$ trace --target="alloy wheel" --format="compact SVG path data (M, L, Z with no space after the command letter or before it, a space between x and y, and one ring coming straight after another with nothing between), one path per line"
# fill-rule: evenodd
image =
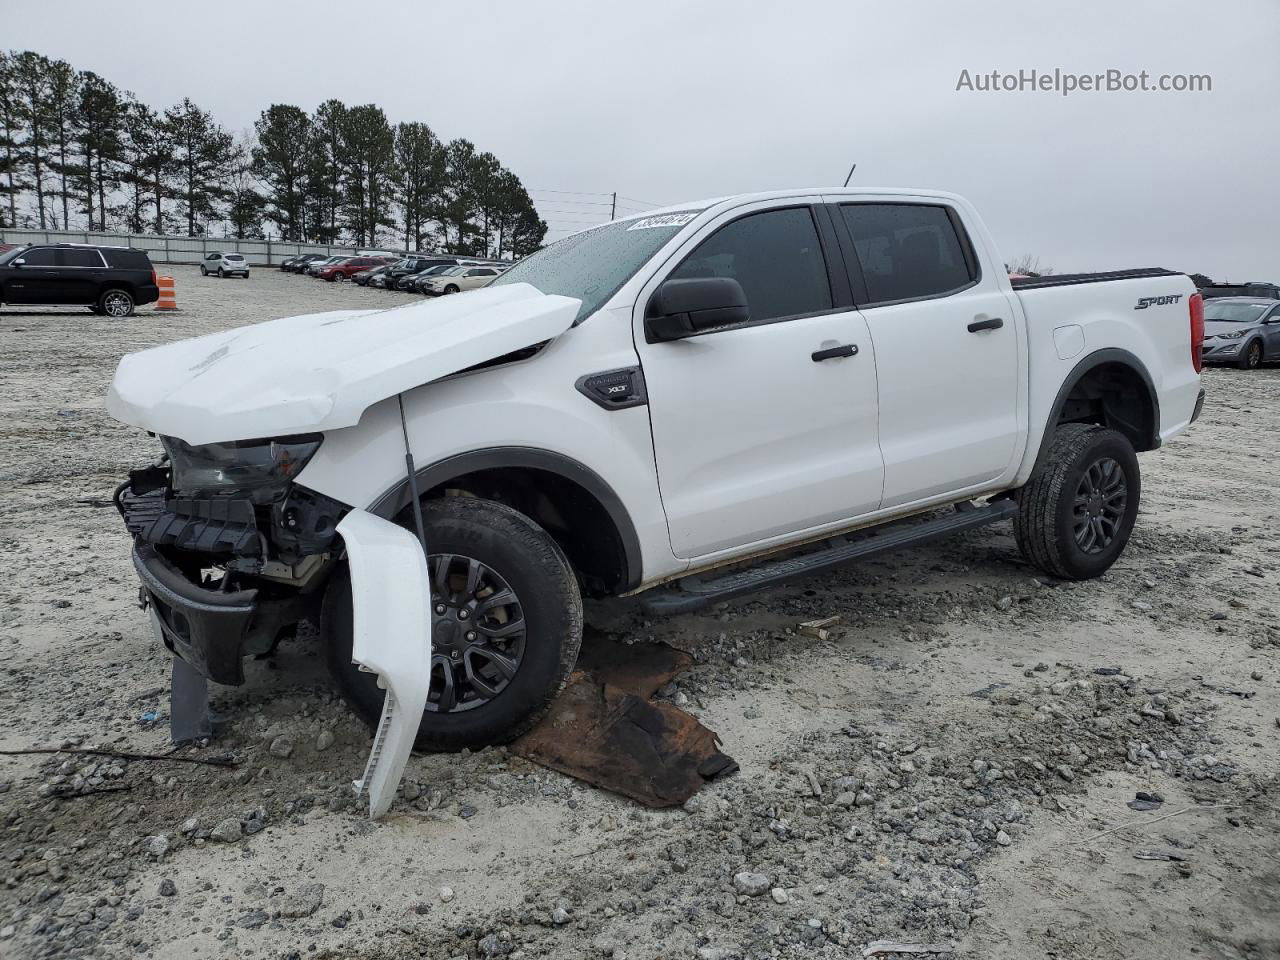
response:
M1261 366L1262 356L1261 344L1256 341L1249 345L1247 357L1247 361L1249 369L1255 369Z
M132 305L128 295L118 291L112 291L107 294L103 301L103 310L106 315L113 317L126 317L129 313Z
M1108 548L1117 536L1124 518L1128 500L1128 483L1123 468L1116 460L1105 456L1091 464L1084 472L1077 487L1073 504L1073 531L1076 543L1086 554L1097 554Z
M502 693L515 677L525 653L526 625L520 600L504 578L486 564L472 558L447 554L429 556L433 600L431 685L426 708L430 712L453 713L481 707Z

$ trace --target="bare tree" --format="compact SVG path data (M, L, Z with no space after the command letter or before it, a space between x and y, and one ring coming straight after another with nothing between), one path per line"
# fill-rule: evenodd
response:
M1007 268L1010 273L1031 276L1049 276L1054 273L1054 269L1050 267L1041 267L1038 256L1027 253L1019 255L1008 263Z

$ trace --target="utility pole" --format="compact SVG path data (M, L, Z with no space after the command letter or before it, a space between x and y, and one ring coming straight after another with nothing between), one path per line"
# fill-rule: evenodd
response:
M615 219L617 194L616 191L612 193L611 210L610 220L612 221Z

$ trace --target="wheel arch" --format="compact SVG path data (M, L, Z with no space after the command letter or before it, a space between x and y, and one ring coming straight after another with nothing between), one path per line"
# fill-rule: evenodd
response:
M1041 438L1033 473L1040 468L1052 444L1055 428L1062 423L1094 423L1115 429L1126 436L1138 452L1157 449L1161 446L1159 397L1147 367L1136 355L1122 348L1104 348L1094 352L1079 361L1064 380L1050 409Z
M415 470L416 485L421 497L468 493L506 503L538 521L560 545L594 594L624 593L641 583L642 557L638 534L621 498L594 470L566 455L531 447L482 448L453 456ZM410 504L409 484L406 478L384 493L367 509L388 520L402 513Z

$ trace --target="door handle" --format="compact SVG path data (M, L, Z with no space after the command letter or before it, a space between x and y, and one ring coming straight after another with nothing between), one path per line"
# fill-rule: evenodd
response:
M846 344L840 346L818 350L811 354L811 359L815 362L820 362L828 359L850 357L858 353L858 346L854 344Z
M967 330L972 333L988 330L999 329L1003 327L1003 320L1000 318L990 318L983 320L975 320L967 325Z

